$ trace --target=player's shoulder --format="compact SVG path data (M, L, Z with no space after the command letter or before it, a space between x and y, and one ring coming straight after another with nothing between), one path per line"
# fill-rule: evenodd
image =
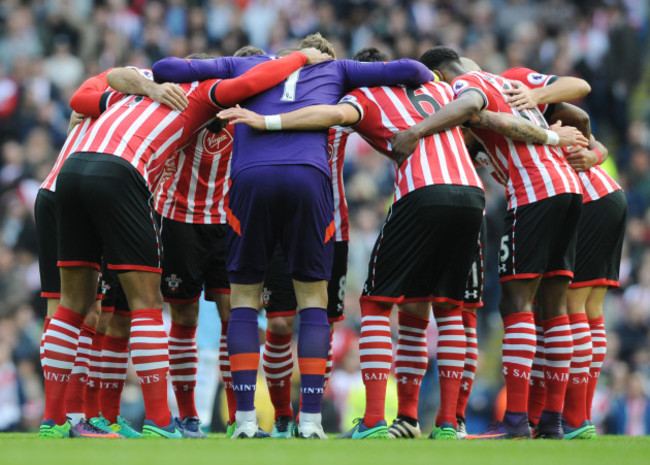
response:
M482 86L484 77L482 72L474 71L458 76L452 80L451 85L453 91L455 95L458 95L465 90L470 87Z
M552 76L550 75L544 74L532 69L523 67L515 67L507 70L502 74L502 77L512 80L517 80L529 85L536 86L540 86Z

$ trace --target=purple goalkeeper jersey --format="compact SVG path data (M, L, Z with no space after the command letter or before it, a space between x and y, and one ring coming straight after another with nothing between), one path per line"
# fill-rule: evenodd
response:
M331 60L304 67L295 72L284 82L241 103L244 107L263 115L275 114L288 112L311 105L325 104L332 105L337 104L342 96L354 88L368 86L396 85L400 84L416 86L433 79L432 72L415 60L403 59L393 62L364 63L348 60ZM231 168L231 179L235 178L240 171L254 166L273 165L295 165L302 164L315 166L329 177L330 171L328 164L328 131L258 131L240 123L235 129ZM254 66L272 58L260 55L251 57L227 57L210 60L189 60L174 58L166 58L154 64L153 71L156 81L184 82L214 78L229 78L238 76Z

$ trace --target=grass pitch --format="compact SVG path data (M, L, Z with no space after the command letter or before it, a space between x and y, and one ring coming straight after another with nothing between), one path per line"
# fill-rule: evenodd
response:
M101 440L81 439L59 440L39 440L35 434L0 434L0 464L50 464L54 465L79 463L120 465L135 463L142 465L196 465L201 464L250 465L269 465L346 464L371 465L389 463L393 465L436 464L464 465L469 464L492 465L561 465L600 464L617 465L650 464L650 437L635 438L616 436L603 436L591 441L442 441L424 440L363 441L349 440L312 441L294 439L284 440L229 440L220 435L212 435L206 440Z

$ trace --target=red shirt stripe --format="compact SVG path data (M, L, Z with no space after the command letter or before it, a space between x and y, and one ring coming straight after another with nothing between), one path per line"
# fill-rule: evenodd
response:
M377 150L392 159L391 137L398 131L407 129L421 121L454 99L451 87L446 83L432 81L414 89L399 87L380 87L356 89L343 98L341 102L349 102L357 105L363 115L361 121L353 128ZM460 128L456 127L449 130L422 139L413 154L397 169L395 185L395 202L411 191L430 185L462 185L483 188L466 148Z

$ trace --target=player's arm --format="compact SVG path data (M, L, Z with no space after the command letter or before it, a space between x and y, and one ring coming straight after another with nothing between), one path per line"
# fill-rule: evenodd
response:
M399 163L410 156L414 151L420 139L446 130L460 125L466 122L476 115L485 107L487 103L484 98L479 92L469 91L465 91L454 100L432 115L406 130L396 133L391 140L394 158Z
M586 138L591 139L591 135L590 118L587 112L576 106L568 103L556 103L545 112L545 117L549 123L554 123L561 120L564 123L578 128Z
M608 152L607 147L592 137L587 148L578 146L567 149L566 154L567 161L576 172L581 172L589 170L593 166L602 164L608 157Z
M107 79L107 74L112 70L110 69L99 74L86 79L71 97L69 104L73 111L86 116L93 117L98 117L105 110L109 100L114 93L105 91L108 86Z
M313 48L308 48L290 54L282 58L264 62L252 68L245 73L234 78L217 82L212 88L212 98L217 105L223 108L232 106L252 96L271 88L285 80L292 73L308 63L314 63L332 58Z
M79 113L73 110L73 111L70 117L69 126L67 131L67 135L69 135L72 131L76 125L80 124L87 116Z
M201 59L188 59L173 57L166 57L153 64L152 70L155 82L188 82L199 81L218 78L226 79L235 76L235 60L240 59L233 57L223 57L205 60Z
M552 127L552 132L556 133L558 137L557 141L549 131L533 124L525 118L506 113L500 113L484 110L469 119L465 126L492 130L514 140L538 144L548 144L549 142L556 142L551 145L566 146L576 145L583 146L587 146L588 142L587 138L575 127L558 125Z
M333 126L348 126L356 124L362 118L359 109L351 104L342 103L334 105L312 105L290 112L277 115L261 115L238 106L221 111L217 116L222 119L226 119L233 124L245 124L256 130L320 130L329 128Z
M535 108L539 105L546 104L564 102L578 99L587 95L591 90L590 85L584 80L576 77L568 76L560 76L553 80L548 84L543 86L531 88L522 83L517 81L513 81L513 88L504 90L504 94L508 95L507 103L519 110Z
M390 62L373 62L371 63L348 60L342 60L339 62L345 76L347 89L352 89L360 87L389 86L402 84L409 86L416 86L430 81L434 79L433 73L423 64L410 59L401 59Z
M108 72L106 77L109 86L121 93L135 95L144 95L159 103L163 104L176 111L182 111L188 107L188 100L183 90L178 85L170 83L165 83L159 84L143 76L138 70L131 68L114 68Z

